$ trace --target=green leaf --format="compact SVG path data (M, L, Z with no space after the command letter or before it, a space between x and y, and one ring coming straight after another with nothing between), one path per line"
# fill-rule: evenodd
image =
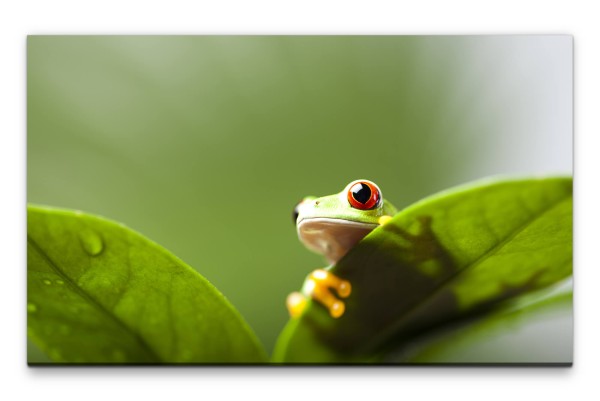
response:
M334 273L352 283L353 291L346 303L346 312L340 319L332 319L321 305L311 302L302 316L289 322L279 337L273 357L274 362L310 363L319 362L337 363L369 361L385 355L388 350L395 350L419 336L446 323L484 312L504 301L561 281L572 274L572 179L568 178L537 179L485 182L449 190L421 201L401 211L388 224L373 231L331 269Z
M253 333L236 310L210 283L190 267L158 245L120 224L79 212L28 206L28 305L28 334L35 344L53 361L75 363L181 363L264 362L267 356Z
M446 327L404 347L399 354L386 355L385 362L434 363L528 363L571 364L573 348L572 285L570 279L566 286L568 290L543 297L535 301L521 299L517 301L474 320Z

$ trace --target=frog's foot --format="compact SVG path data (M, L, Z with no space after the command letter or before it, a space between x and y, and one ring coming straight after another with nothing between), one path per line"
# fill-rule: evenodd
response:
M289 294L286 300L286 305L289 313L292 318L298 317L304 310L307 304L307 300L305 296L299 292L294 292Z
M331 273L323 269L319 269L312 272L305 283L303 290L307 295L295 291L287 296L286 305L289 313L292 318L298 317L304 310L307 304L307 296L311 296L310 297L324 305L328 310L331 316L335 318L342 316L345 311L345 306L344 302L338 299L330 290L334 289L339 298L347 298L351 292L351 285L347 280L343 280Z
M326 307L332 317L337 318L341 317L344 313L345 309L345 304L332 293L331 289L334 289L339 298L347 298L351 292L351 287L350 282L339 278L330 272L322 269L318 269L311 273L308 279L306 290L311 297Z

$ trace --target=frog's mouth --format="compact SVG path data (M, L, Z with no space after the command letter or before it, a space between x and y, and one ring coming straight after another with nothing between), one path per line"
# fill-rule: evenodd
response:
M379 225L352 221L342 219L324 218L306 218L299 221L297 225L297 229L300 240L311 250L324 255L330 263L334 264L340 259L354 246L369 233Z

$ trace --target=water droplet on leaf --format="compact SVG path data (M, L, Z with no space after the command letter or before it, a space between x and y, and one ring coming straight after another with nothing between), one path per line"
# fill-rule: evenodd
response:
M56 280L56 281L55 283L59 285L63 285L64 283L64 281L62 280Z
M101 237L95 232L91 230L87 229L79 234L80 241L85 252L92 256L97 256L102 252L103 248L103 243Z
M44 278L43 283L47 285L51 285L52 283L50 280L46 279L45 280Z
M27 311L30 313L34 313L38 310L36 305L32 303L28 303L27 306Z

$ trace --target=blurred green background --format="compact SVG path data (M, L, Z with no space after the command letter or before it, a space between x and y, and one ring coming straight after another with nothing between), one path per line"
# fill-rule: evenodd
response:
M483 36L479 37L339 36L29 36L27 44L28 202L82 210L122 222L172 251L213 283L239 309L270 353L278 334L288 319L284 301L287 294L299 288L308 272L325 264L321 257L311 253L298 242L291 216L293 207L304 195L324 195L339 192L349 181L363 177L379 183L385 197L401 208L431 193L471 180L495 174L570 174L572 170L572 38L568 36Z

